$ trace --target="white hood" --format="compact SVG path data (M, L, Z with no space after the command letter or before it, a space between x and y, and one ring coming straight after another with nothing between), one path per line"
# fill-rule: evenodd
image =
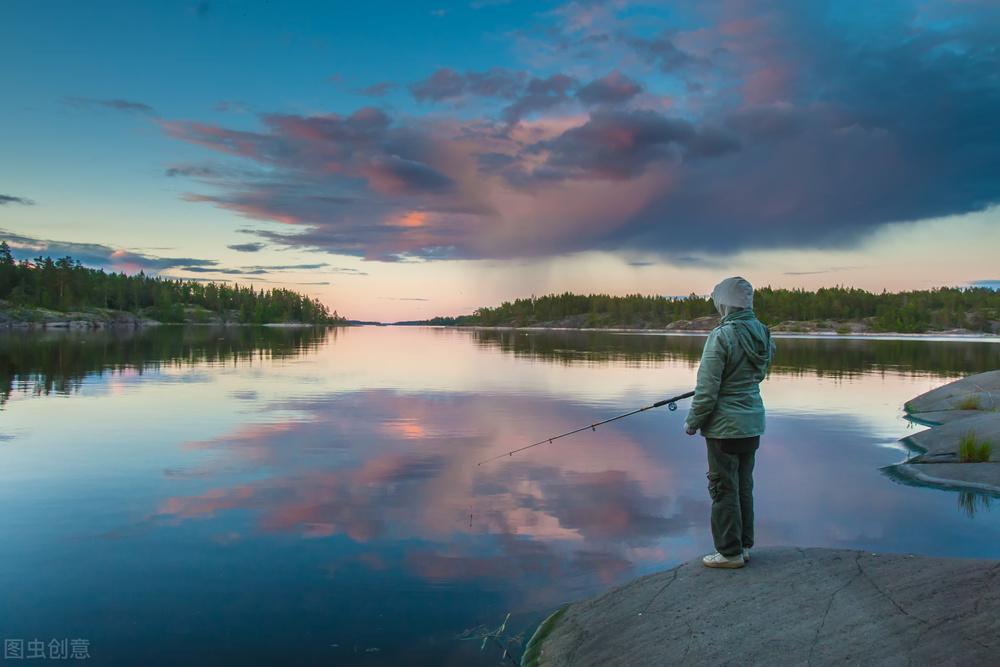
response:
M724 317L738 309L753 309L753 287L746 279L736 276L724 280L715 287L712 293L712 299L717 310Z

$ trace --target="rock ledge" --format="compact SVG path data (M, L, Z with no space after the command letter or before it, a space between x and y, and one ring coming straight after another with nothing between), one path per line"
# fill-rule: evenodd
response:
M894 480L909 484L951 489L1000 496L1000 369L969 376L934 389L911 400L904 406L906 418L915 423L931 427L901 440L915 455L905 462L884 470ZM973 436L978 443L989 442L992 450L988 460L977 462L963 462L960 455L960 443L963 438Z
M569 605L552 624L526 664L551 666L705 664L823 664L838 663L995 665L1000 646L1000 562L885 554L857 551L784 547L755 549L752 562L741 570L709 570L697 559L667 571L644 577L598 597Z

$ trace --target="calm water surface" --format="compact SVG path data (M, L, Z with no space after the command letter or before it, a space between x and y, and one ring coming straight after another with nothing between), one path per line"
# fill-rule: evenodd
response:
M685 409L655 411L481 467L476 462L512 448L691 389L703 338L647 335L499 332L404 328L357 328L344 330L161 328L133 334L0 335L0 634L9 639L87 638L93 664L203 664L269 662L288 664L499 664L499 652L457 638L466 630L511 618L512 635L527 630L560 604L710 551L704 444L681 431ZM775 368L762 388L770 416L757 467L758 543L1000 558L1000 511L991 499L894 483L879 469L906 458L896 440L913 429L900 416L903 401L962 374L1000 367L1000 344L983 342L782 339Z

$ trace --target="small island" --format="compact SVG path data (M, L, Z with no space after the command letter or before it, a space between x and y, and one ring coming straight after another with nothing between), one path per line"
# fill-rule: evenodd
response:
M133 328L161 324L252 325L345 325L347 320L318 300L287 289L256 289L251 285L164 279L143 274L108 273L102 270L85 267L69 256L54 260L50 257L39 257L31 261L15 261L6 242L0 242L0 328L31 329L98 329L112 327Z

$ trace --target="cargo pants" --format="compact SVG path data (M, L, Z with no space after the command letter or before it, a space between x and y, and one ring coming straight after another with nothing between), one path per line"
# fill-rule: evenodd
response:
M724 556L733 557L741 554L743 548L751 548L754 542L753 475L758 438L733 440L706 439L709 471L707 475L709 492L712 500L711 517L711 529L716 550ZM727 453L727 449L731 451L735 449L741 453Z

